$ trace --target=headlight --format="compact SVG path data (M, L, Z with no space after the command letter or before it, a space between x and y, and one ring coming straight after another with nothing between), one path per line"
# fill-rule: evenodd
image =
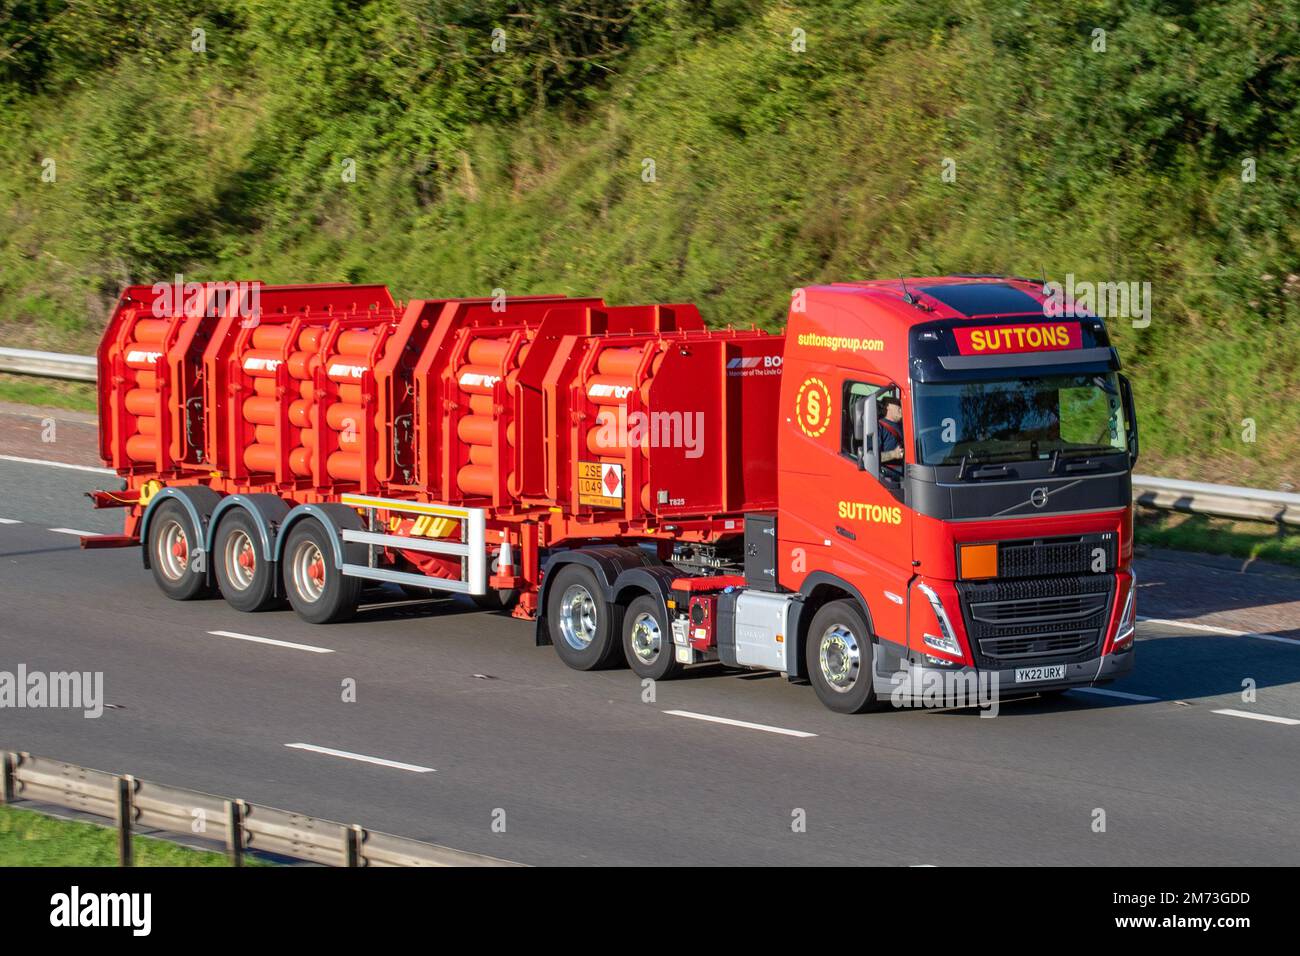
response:
M926 584L920 583L916 586L927 598L935 615L940 634L936 635L923 631L922 639L927 646L960 659L964 656L942 603L936 592Z
M1112 646L1112 652L1123 650L1133 642L1135 634L1136 616L1136 599L1137 577L1135 572L1130 569L1130 587L1115 639Z

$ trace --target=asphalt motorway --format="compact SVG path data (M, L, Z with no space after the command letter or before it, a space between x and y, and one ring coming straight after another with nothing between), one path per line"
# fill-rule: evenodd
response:
M119 532L120 512L90 510L84 490L117 486L114 477L0 457L0 671L102 671L107 709L95 720L69 709L0 709L0 746L369 827L530 864L1247 865L1300 863L1300 579L1163 556L1139 561L1142 592L1136 671L1104 693L1072 692L1056 700L1004 701L994 719L973 710L898 711L844 718L822 709L810 688L763 675L706 667L656 687L652 701L629 670L575 673L533 640L530 626L456 600L413 602L385 593L348 625L312 627L287 610L241 615L219 599L174 603L159 593L135 549L82 551L73 532Z

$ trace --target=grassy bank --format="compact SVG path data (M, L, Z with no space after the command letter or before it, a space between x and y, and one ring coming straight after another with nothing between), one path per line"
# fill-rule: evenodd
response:
M87 823L57 819L29 810L0 805L0 866L118 866L117 831ZM160 840L136 836L133 841L133 865L155 867L225 866L228 862L223 854L199 851Z
M1229 556L1247 561L1260 560L1300 569L1300 533L1293 529L1280 531L1276 525L1217 518L1208 516L1139 510L1134 539L1138 545Z
M984 271L1150 284L1150 325L1111 322L1140 404L1145 471L1268 487L1300 483L1300 67L1300 18L1251 0L1199 4L1164 0L1064 0L1060 3L861 0L604 2L348 0L106 0L101 4L21 3L0 33L15 54L0 61L0 167L0 343L88 352L121 284L170 277L385 281L401 295L590 292L614 301L697 301L710 321L778 328L792 288L813 282L921 273Z
M0 402L10 402L33 406L60 408L93 413L97 408L97 391L94 383L89 383L55 380L29 376L0 373Z

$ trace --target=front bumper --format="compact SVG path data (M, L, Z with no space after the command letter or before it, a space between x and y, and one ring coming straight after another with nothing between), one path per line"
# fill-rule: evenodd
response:
M928 701L936 697L940 688L946 693L955 687L959 695L970 696L970 687L975 689L982 703L990 697L1001 700L1029 696L1045 691L1067 690L1071 688L1104 685L1130 672L1136 656L1134 643L1126 650L1075 663L1066 663L1065 678L1023 683L1016 683L1016 667L994 669L969 666L942 667L923 664L911 664L907 670L886 677L876 676L876 691L878 696L904 706L929 706ZM1026 662L1022 667L1056 666L1051 662ZM899 703L907 700L909 690L913 703ZM938 706L954 706L947 702Z

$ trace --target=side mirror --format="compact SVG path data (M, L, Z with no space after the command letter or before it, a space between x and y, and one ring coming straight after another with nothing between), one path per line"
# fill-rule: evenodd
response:
M1139 436L1131 385L1126 376L1119 375L1124 414L1126 419L1128 448L1130 460L1130 467L1135 467L1139 456Z
M859 465L860 470L864 470L871 474L876 480L880 481L880 452L878 438L877 404L875 400L869 397L864 397L863 419L863 433L862 454Z

